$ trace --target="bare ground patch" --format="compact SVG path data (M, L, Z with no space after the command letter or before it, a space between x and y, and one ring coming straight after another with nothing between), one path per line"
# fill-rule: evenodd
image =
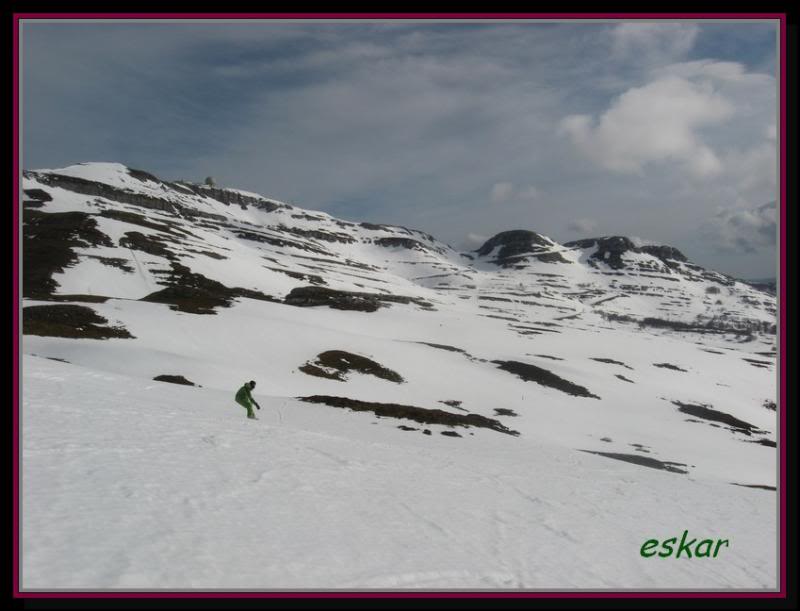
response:
M24 307L22 315L23 327L23 334L56 337L98 339L121 338L134 338L124 327L106 326L109 321L89 307L69 304L41 305Z
M496 360L491 362L497 364L500 369L516 375L520 378L526 381L532 381L543 386L552 388L573 396L586 397L600 399L600 397L592 393L584 387L573 383L543 368L533 365L516 361L506 361Z
M317 395L305 397L298 397L299 400L311 403L319 403L339 408L345 408L355 411L371 412L381 417L385 417L411 420L423 424L438 424L448 426L475 427L486 428L510 435L516 436L520 434L508 428L496 420L475 414L457 414L437 409L429 409L406 405L386 403L378 403L361 401L343 397L324 396Z
M333 350L320 353L314 362L310 361L298 369L308 375L341 381L346 381L348 373L355 372L373 376L399 384L405 381L399 374L366 357L340 350Z
M688 470L681 468L689 466L683 463L668 461L663 461L650 457L633 454L601 452L585 450L580 451L594 454L638 465L670 472L684 474L688 473Z

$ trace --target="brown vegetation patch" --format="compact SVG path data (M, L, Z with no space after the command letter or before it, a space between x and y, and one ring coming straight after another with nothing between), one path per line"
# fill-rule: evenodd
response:
M403 303L405 304L414 303L426 309L433 309L432 305L427 301L417 298L374 293L368 293L344 291L315 286L293 288L284 300L284 304L302 307L326 306L334 309L373 312L383 306L385 302Z
M137 225L167 233L173 233L173 229L170 225L158 223L149 220L142 215L131 212L119 210L106 209L100 212L100 216L127 223Z
M176 384L184 385L195 386L195 384L187 379L183 376L179 375L172 375L165 374L154 377L153 380Z
M307 397L298 397L299 400L312 403L319 403L339 408L346 408L355 411L366 411L384 417L407 419L424 424L439 424L449 426L477 427L488 428L503 433L516 436L518 432L507 428L498 421L475 414L455 414L443 410L419 408L419 407L398 404L366 402L343 397L321 396L311 396Z
M499 416L504 416L515 417L519 415L513 411L513 410L505 408L495 408L495 414Z
M591 360L598 362L609 364L613 364L622 366L630 370L634 369L623 362L608 358L603 358L591 357Z
M668 363L654 363L653 366L682 372L687 372L689 371L678 366Z
M132 232L126 232L124 236L119 241L120 246L127 248L144 252L148 254L173 260L177 259L176 255L165 246L163 238L155 236L147 236L139 232L134 231Z
M594 454L642 466L663 470L670 472L684 474L688 473L688 470L681 467L687 467L687 464L668 461L663 461L650 457L646 457L639 455L632 454L603 452L584 450L579 451Z
M677 406L679 411L703 420L725 424L733 431L742 433L749 436L753 433L765 433L753 425L724 412L713 409L710 405L704 404L689 404L673 400L672 403Z
M491 362L497 364L500 369L511 373L526 381L532 381L544 386L556 389L573 396L587 397L600 399L600 397L592 393L586 388L568 381L547 370L534 365L515 361L506 361L496 360Z
M134 338L124 327L113 327L103 326L109 323L107 319L101 316L89 307L76 305L40 305L24 307L23 312L23 334L56 337L97 339L120 338Z
M59 294L57 295L52 295L47 298L48 301L68 302L105 303L110 297L94 295L74 294Z
M744 484L736 483L732 482L731 484L743 487L773 491L776 491L776 487L769 485L748 484Z
M108 236L98 230L96 221L88 214L80 212L49 213L27 209L23 212L23 296L38 299L46 299L58 288L58 283L51 278L54 273L61 272L77 263L78 258L73 249L77 247L104 246L114 246Z
M209 279L201 274L194 273L186 266L173 262L171 271L163 284L167 284L166 288L145 296L141 301L170 304L172 310L196 314L215 314L215 307L230 307L234 299L242 297L268 301L278 301L273 298L258 291L240 288L230 288L217 281Z
M310 375L341 381L346 381L347 374L353 371L367 375L372 375L381 379L397 383L403 383L404 379L397 373L366 357L339 350L331 350L319 354L314 362L309 362L299 368L303 372Z

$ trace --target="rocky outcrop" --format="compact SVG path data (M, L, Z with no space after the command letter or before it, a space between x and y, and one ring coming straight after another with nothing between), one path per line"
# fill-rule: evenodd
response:
M424 309L432 309L432 304L422 299L412 297L373 293L344 291L315 286L293 288L284 300L284 304L302 307L326 306L334 309L373 312L382 307L383 302L390 302L408 304L413 303L420 306Z
M81 178L51 173L23 172L24 176L36 180L40 183L86 195L101 197L114 201L167 212L175 215L183 206L165 199L138 193L133 193L101 183Z
M557 246L556 243L532 231L524 230L512 230L499 233L484 243L477 251L478 256L487 256L495 251L499 247L493 262L504 267L508 267L519 263L521 258L527 255L544 262L553 263L560 262L569 263L559 252L553 252L553 248Z
M280 208L285 208L289 207L264 198L248 196L238 191L223 189L207 185L197 185L180 182L179 185L198 195L214 199L226 205L238 205L244 209L248 206L253 206L258 208L267 212L271 212Z
M627 267L621 255L628 252L649 254L659 259L669 267L674 267L674 261L686 262L687 258L680 251L673 247L660 245L646 245L638 247L629 238L622 236L610 236L612 237L591 238L564 243L564 247L586 249L596 247L597 249L590 257L590 263L596 266L596 262L603 262L613 269L617 270Z

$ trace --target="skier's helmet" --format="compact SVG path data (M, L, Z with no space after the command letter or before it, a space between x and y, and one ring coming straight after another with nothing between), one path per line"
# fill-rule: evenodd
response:
M249 383L251 389L255 388L256 384L256 382L251 380Z

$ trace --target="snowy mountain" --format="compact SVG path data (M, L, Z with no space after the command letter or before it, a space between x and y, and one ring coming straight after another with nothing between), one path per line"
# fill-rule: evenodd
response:
M426 233L401 227L349 222L245 191L165 180L115 163L86 163L55 170L25 171L23 181L22 588L615 588L774 588L776 583L776 296L693 263L672 246L638 245L626 237L602 237L562 244L531 230L501 232L474 252L460 253ZM679 536L687 528L693 537L730 539L731 552L695 560L645 558L639 550L647 539ZM258 381L259 421L248 421L232 396L250 378Z

